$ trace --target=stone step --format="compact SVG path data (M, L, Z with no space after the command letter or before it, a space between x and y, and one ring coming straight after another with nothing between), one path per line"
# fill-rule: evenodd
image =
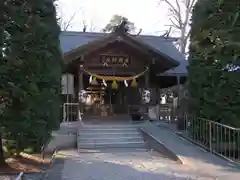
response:
M114 138L123 137L132 137L141 136L141 133L137 131L133 132L91 132L85 131L87 132L79 132L78 136L80 137L87 138L92 138L97 137L106 138L110 137Z
M78 143L78 149L91 149L106 148L104 149L113 148L144 148L144 149L146 148L146 144L145 143L141 141L136 141L138 142L120 142L110 143L106 142L102 143Z
M131 125L89 125L87 126L83 126L79 129L77 139L78 149L93 149L91 150L98 149L120 148L134 149L145 149L147 148L142 136L138 128Z
M80 127L86 129L91 128L89 129L96 128L134 128L141 127L145 125L144 123L137 123L135 124L123 124L125 125L121 124L102 124L96 125L98 124L90 125L85 125L85 124Z
M126 137L110 138L112 137L106 138L97 137L91 138L86 138L80 137L78 140L80 144L85 143L109 143L124 142L144 142L142 138L142 137L137 136L135 137Z
M79 149L78 152L81 153L106 153L111 152L109 153L115 152L119 152L117 153L121 152L125 153L126 152L135 152L133 153L140 152L147 152L151 151L150 149L143 147L141 148L109 148L105 149L107 148L90 149Z
M113 133L116 132L114 133L120 132L118 133L122 132L126 133L124 132L139 132L135 129L137 128L111 128L113 129L107 128L94 128L90 129L90 128L88 129L81 129L80 128L79 133L89 132L94 133L98 132L102 132L109 133L107 132L111 133L109 132Z

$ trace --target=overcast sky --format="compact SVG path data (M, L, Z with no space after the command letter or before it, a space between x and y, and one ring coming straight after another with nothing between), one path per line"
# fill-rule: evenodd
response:
M135 23L135 25L138 29L143 28L142 34L154 34L158 35L163 33L164 30L169 29L164 25L168 25L168 7L164 4L158 5L159 0L59 0L60 6L61 14L66 21L75 13L76 13L74 20L71 27L67 30L81 31L83 27L83 20L88 24L88 28L93 25L95 31L100 31L108 22L114 14L118 14L127 17L131 21Z

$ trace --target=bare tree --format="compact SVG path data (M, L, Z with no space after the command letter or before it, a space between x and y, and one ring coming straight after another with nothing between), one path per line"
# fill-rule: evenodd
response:
M88 31L91 32L96 32L96 27L92 21L90 21Z
M63 6L60 1L56 1L55 5L57 10L57 14L59 26L60 26L62 31L66 31L72 26L73 22L75 19L78 13L81 12L81 7L76 10L69 15L71 16L66 17L64 13L62 8L60 7Z
M91 19L88 23L83 17L84 17L84 10L80 7L69 16L69 12L67 17L65 15L60 6L61 6L60 2L58 2L57 4L56 2L57 13L59 26L60 26L62 31L66 31L70 29L68 28L71 28L73 23L77 24L76 23L75 20L78 15L81 14L80 17L84 20L78 20L79 25L81 25L83 31L86 32L86 31L90 32L94 32L96 31L96 27L95 27L93 22Z
M168 5L169 9L169 16L170 24L166 26L170 26L170 28L168 31L167 35L168 35L173 31L175 30L179 34L177 43L177 47L179 47L180 52L182 52L185 56L186 54L187 46L190 35L190 26L189 26L191 18L192 12L192 10L197 0L160 0L160 3L158 4L164 3Z
M90 20L87 24L86 20L82 20L83 28L84 33L85 31L90 32L96 32L96 28L92 20Z
M67 31L71 26L76 15L76 12L75 12L70 16L71 17L67 19L65 18L63 17L65 16L60 16L59 19L59 26L60 26L62 31Z

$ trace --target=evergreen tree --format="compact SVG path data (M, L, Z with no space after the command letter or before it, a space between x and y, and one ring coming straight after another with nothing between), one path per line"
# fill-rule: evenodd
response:
M105 32L114 32L119 25L123 24L126 32L131 33L129 32L134 32L134 31L136 28L134 24L134 23L129 21L128 18L118 15L114 15L109 22L104 28L102 31Z
M40 84L39 83L39 87L41 87L41 91L46 94L44 95L45 99L43 104L44 112L45 117L47 121L47 125L46 129L49 134L42 139L43 142L48 138L53 129L57 129L59 127L60 119L60 114L61 96L60 98L61 90L61 81L63 61L63 55L60 46L60 42L59 38L60 32L60 28L57 21L56 9L54 5L54 1L50 0L43 0L42 7L42 16L42 20L46 27L45 32L46 30L45 41L45 65L43 74L45 76L43 80L44 85ZM39 5L35 5L36 9Z
M5 99L2 98L4 98L6 94L5 91L6 79L3 74L6 69L5 64L4 56L3 56L4 38L4 26L6 21L5 16L5 0L1 0L3 1L0 1L0 83L1 81L0 86L0 164L2 164L6 161L4 160L3 147L2 141L3 135L3 122L2 118L4 110L5 104Z
M11 104L7 106L4 117L6 123L4 125L8 133L7 138L16 142L15 146L18 153L26 147L33 147L37 149L48 139L53 129L57 128L59 120L59 102L60 84L62 59L62 55L59 46L59 37L60 29L57 24L55 8L52 0L41 0L37 1L25 0L10 0L8 2L10 22L5 30L9 33L8 46L6 51L7 65L10 73L9 75L12 88L10 94Z
M193 10L189 60L189 91L191 112L197 116L202 117L222 123L234 126L240 126L240 90L240 73L235 72L238 63L240 59L240 45L239 47L240 39L239 35L240 22L240 18L239 14L240 10L240 2L223 0L222 1L216 0L199 0L195 6L194 10Z

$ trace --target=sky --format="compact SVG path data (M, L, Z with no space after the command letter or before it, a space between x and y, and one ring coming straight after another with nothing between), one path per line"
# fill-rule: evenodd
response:
M168 10L168 6L162 2L159 6L159 0L59 0L59 5L58 12L66 22L74 13L75 15L73 22L72 20L71 27L67 30L80 31L83 29L83 21L88 25L88 30L91 29L98 32L106 25L114 14L121 15L127 17L130 21L134 23L137 29L143 29L141 34L158 35L163 34L165 30L169 28L165 25L169 25Z

